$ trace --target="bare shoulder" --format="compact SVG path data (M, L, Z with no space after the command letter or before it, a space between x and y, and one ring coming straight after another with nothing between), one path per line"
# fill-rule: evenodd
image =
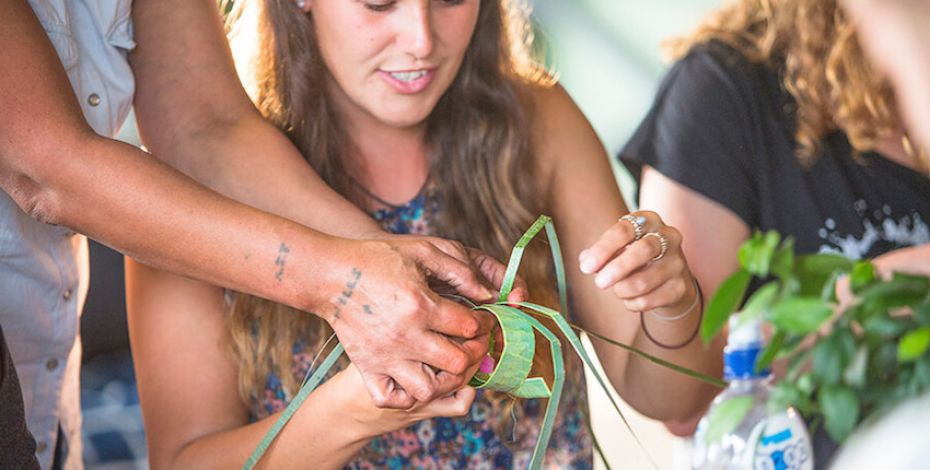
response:
M537 162L545 173L550 173L557 166L564 156L572 155L575 162L580 158L606 158L606 152L591 125L567 91L558 82L550 85L530 84L521 85L524 89L532 119L532 136Z

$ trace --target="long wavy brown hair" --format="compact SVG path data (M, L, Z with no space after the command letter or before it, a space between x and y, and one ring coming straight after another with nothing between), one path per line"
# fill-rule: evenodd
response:
M440 229L440 235L480 249L501 260L506 258L512 245L540 212L542 201L533 180L529 87L550 85L553 79L529 54L532 37L525 5L518 0L481 0L479 18L460 72L426 121L430 171L443 211L431 225ZM291 0L237 0L226 22L241 78L261 114L284 131L308 162L329 185L360 206L364 196L357 193L344 164L349 141L325 91L325 66L316 43L312 14L306 14ZM232 348L239 367L239 391L245 403L255 403L270 371L282 379L286 392L293 394L299 386L294 359L294 344L310 355L320 350L332 331L320 318L259 298L239 293L233 302L230 327ZM552 286L547 256L527 256L522 276L528 281L532 298L551 304Z
M795 101L797 156L806 164L811 163L819 153L822 141L831 132L842 128L856 151L874 150L880 142L902 136L903 127L890 83L873 69L863 53L853 24L835 0L735 0L713 14L692 35L668 42L668 49L674 59L682 57L695 45L712 40L720 40L737 49L751 61L768 64L782 74L783 85ZM916 163L926 170L928 161L906 148Z

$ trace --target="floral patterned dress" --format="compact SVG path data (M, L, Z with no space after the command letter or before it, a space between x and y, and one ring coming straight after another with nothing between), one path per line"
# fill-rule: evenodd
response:
M544 417L546 401L541 399L514 401L512 411L509 400L491 399L492 394L480 389L469 413L461 418L436 418L419 422L405 429L382 435L372 440L346 467L352 469L405 469L409 468L438 469L522 469L528 466ZM545 468L590 469L593 461L591 439L586 422L587 402L581 362L572 354L566 358L566 384L544 463ZM428 235L432 232L429 222L440 206L429 190L424 190L406 205L398 206L381 201L382 208L375 211L373 217L392 233ZM280 379L272 372L267 379L265 389L256 402L251 404L252 419L262 419L285 408L292 397L284 390ZM305 351L301 343L294 346L294 375L299 383L307 376L314 351Z

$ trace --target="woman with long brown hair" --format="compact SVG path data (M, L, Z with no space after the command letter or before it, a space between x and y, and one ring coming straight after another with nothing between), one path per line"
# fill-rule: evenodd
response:
M718 364L694 338L700 321L700 293L680 249L680 235L650 211L619 219L626 212L603 149L579 110L548 74L529 59L526 13L520 2L504 0L237 0L229 29L240 72L260 112L286 132L317 172L332 186L394 232L442 235L502 259L539 212L553 215L561 236L576 313L574 322L682 365L719 374ZM131 334L153 467L240 466L313 367L313 355L325 347L332 330L315 318L255 297L231 293L134 264L129 267ZM365 394L356 370L346 364L308 398L265 457L269 466L370 467L521 467L527 465L544 409L539 400L513 402L508 396L463 389L453 395L403 412L379 410ZM596 341L597 352L612 383L630 404L656 419L684 419L698 413L713 389ZM592 462L582 371L577 361L569 361L567 388L545 464L588 469ZM545 249L529 256L523 274L532 301L553 305L554 283ZM347 274L346 290L336 303L351 304L359 272ZM553 365L539 360L535 372L547 377ZM380 309L379 305L361 305L361 311Z
M905 252L930 241L930 186L927 155L910 141L889 84L862 53L855 26L834 0L736 0L712 15L695 33L671 44L677 60L662 85L653 107L620 156L640 179L640 207L658 211L685 234L683 247L703 288L713 292L738 266L738 247L756 230L775 230L792 237L799 253L838 252L854 258L869 258L888 253ZM678 434L691 434L696 420L669 423ZM823 447L814 450L818 460L826 461L831 451Z

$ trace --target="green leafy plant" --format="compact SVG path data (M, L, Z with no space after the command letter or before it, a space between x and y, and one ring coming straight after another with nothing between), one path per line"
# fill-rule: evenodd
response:
M760 318L772 325L773 337L757 361L756 370L762 370L776 360L787 360L787 373L776 385L770 403L773 409L793 406L815 424L822 423L831 437L842 443L862 420L891 408L902 400L930 391L930 278L896 273L889 279L878 278L871 262L853 260L834 254L795 255L792 238L783 239L775 232L756 234L741 247L738 258L741 268L724 281L709 303L701 328L702 339L707 342L720 332L732 313L741 309L741 321ZM835 294L837 280L847 275L855 299L850 305L839 306ZM743 416L729 416L743 409L736 406L716 431L722 435L742 420ZM747 291L753 279L764 283L743 303Z

